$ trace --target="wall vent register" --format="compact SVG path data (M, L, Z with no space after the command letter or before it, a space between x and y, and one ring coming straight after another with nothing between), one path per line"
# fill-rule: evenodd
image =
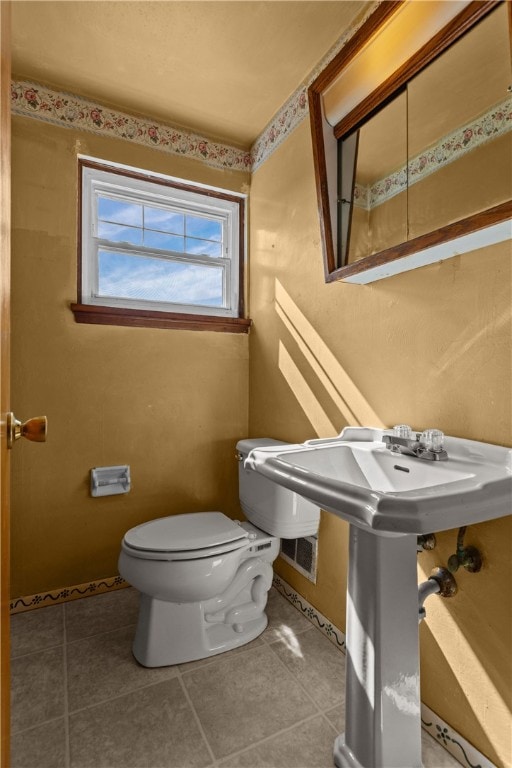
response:
M312 582L316 584L317 570L317 555L318 541L317 536L310 536L296 539L282 539L281 544L280 555L286 562Z

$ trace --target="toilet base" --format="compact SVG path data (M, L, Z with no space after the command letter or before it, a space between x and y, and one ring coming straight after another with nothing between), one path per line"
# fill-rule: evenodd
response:
M204 619L206 603L169 603L141 594L141 599L137 629L133 645L133 654L137 661L145 667L155 667L175 665L216 655L245 644L259 636L266 628L268 621L266 614L262 611L258 616L242 623L210 623Z

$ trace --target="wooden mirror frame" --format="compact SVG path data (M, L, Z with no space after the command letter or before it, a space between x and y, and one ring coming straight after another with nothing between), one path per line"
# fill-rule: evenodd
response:
M371 15L309 87L308 94L316 185L323 250L325 278L326 282L349 279L353 282L370 282L359 278L364 271L379 267L504 221L512 217L512 200L507 201L380 252L366 256L350 264L338 267L332 228L324 136L325 124L322 107L322 95L347 66L390 19L397 10L404 4L405 0L388 0L379 5ZM332 129L335 139L341 139L391 98L401 88L492 10L501 4L501 0L473 0L450 22L404 64L354 108ZM509 27L512 16L511 3L509 9ZM389 272L404 271L403 267Z

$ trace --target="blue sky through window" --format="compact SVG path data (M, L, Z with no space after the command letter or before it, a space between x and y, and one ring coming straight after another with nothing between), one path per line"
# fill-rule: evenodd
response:
M120 242L129 243L135 245L143 245L143 230L140 228L102 221L98 221L98 235L101 239L105 239L114 242Z
M144 226L149 229L181 235L185 234L185 218L184 214L171 211L159 208L155 208L148 206L144 206Z
M216 307L223 307L223 286L224 270L222 266L217 267L138 255L99 249L98 257L98 291L100 296ZM141 246L150 249L193 256L223 257L223 225L221 220L141 203L99 195L97 199L98 225L98 238L114 243Z
M212 266L212 267L183 262L176 262L160 259L100 250L98 255L99 277L99 295L103 296L216 307L223 307L223 268Z
M142 227L143 223L142 213L143 209L143 205L122 200L113 199L106 197L98 196L98 219L105 221L114 222L120 224L127 224L136 227Z
M150 248L193 255L203 255L216 258L223 257L223 246L222 242L223 228L221 221L210 217L195 215L103 196L98 196L98 237L118 243L126 242L135 245L143 245Z

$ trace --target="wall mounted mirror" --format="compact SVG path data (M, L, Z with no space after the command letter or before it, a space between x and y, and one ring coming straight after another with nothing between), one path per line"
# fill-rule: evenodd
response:
M449 1L442 3L383 2L310 88L309 97L320 217L322 228L326 281L341 279L365 283L511 237L512 131L510 3ZM391 48L389 41L379 40L382 30L388 35L398 20L395 41L407 40L401 59L384 61L382 78L373 61L383 62L377 47ZM412 41L405 31L420 24L424 37ZM424 19L406 17L412 6L423 6ZM435 20L432 15L436 10L442 10ZM375 75L367 76L373 65Z

